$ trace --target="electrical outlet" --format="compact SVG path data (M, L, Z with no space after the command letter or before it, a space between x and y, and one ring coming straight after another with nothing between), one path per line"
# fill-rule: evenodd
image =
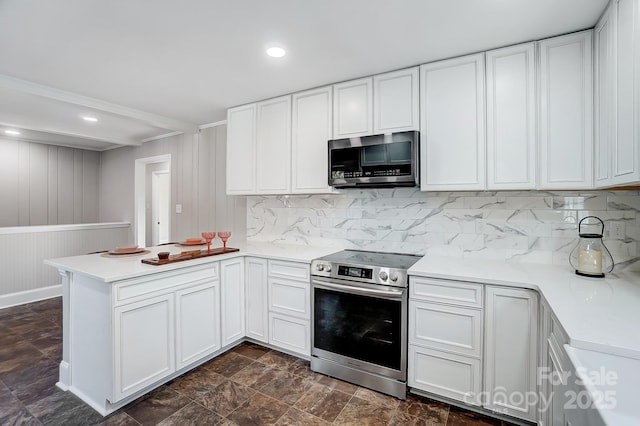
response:
M625 226L624 222L620 222L614 221L609 223L609 238L612 239L622 240L626 238L625 231Z
M181 214L182 212L182 204L176 204L175 209L176 214Z

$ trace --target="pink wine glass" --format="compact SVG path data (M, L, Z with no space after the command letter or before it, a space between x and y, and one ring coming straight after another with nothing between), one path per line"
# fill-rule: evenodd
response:
M223 241L223 250L226 251L226 243L228 239L229 239L231 235L231 231L223 231L217 233L218 237Z
M216 234L216 232L202 232L201 234L204 239L206 240L207 244L207 252L210 253L210 249L212 240L215 238Z

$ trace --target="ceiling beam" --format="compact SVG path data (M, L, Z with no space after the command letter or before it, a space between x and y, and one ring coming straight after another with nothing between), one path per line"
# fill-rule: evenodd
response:
M5 75L0 74L0 88L7 89L55 100L88 108L136 120L161 128L188 133L198 133L199 127L195 124L174 119L97 99L51 87L28 81Z

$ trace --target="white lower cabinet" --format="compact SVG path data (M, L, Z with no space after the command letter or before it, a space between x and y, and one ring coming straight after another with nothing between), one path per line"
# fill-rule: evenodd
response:
M267 259L248 257L245 260L245 303L246 313L245 317L246 323L246 336L265 343L269 342L268 296Z
M237 341L245 337L245 301L244 262L244 258L234 258L236 259L227 260L220 262L221 280L221 305L222 347Z
M114 312L115 344L114 350L115 356L115 400L119 400L140 390L175 371L174 316L174 294L166 294L157 297L117 307Z
M310 356L311 332L310 334L311 304L310 295L309 264L303 263L268 260L268 286L269 340L270 344L283 349L306 357Z
M185 367L197 360L220 349L220 308L219 283L216 281L182 290L176 292L176 351L177 369Z
M536 421L537 413L536 398L538 394L536 377L537 363L537 328L538 314L537 293L522 289L486 286L485 353L484 386L487 397L486 408L526 420Z
M502 287L440 279L410 277L408 385L415 389L528 421L537 422L537 386L536 375L538 364L538 297L536 292L512 287Z

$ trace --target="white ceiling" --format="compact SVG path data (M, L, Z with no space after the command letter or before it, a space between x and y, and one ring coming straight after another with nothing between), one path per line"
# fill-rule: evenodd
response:
M608 0L195 0L0 0L0 129L15 127L96 140L90 149L104 149L118 145L136 144L145 139L176 131L193 130L198 125L224 120L228 107L314 87L437 60L593 27ZM263 50L272 42L286 47L288 54L280 60L267 57ZM100 122L89 126L78 117L87 112L100 116Z

